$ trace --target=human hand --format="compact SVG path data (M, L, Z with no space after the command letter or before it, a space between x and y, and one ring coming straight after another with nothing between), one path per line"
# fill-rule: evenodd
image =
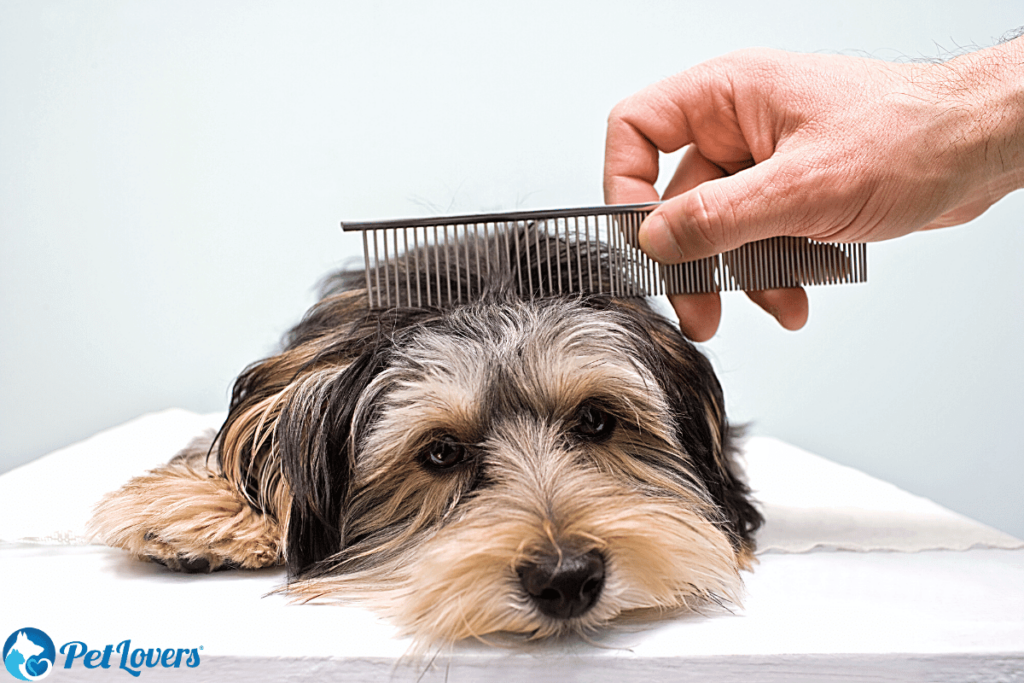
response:
M895 64L855 57L795 54L771 50L746 50L714 59L648 87L617 105L609 117L604 178L605 200L609 204L657 201L658 154L689 145L664 193L665 202L646 219L640 230L640 246L654 259L669 263L693 260L733 249L747 242L779 235L803 236L821 241L862 242L890 239L918 230L956 225L975 218L1006 193L1024 183L1024 84L1019 74L1024 38L941 64ZM698 342L711 338L718 326L721 310L718 294L672 296L683 332ZM808 307L805 291L799 288L747 293L787 329L799 329L807 321Z

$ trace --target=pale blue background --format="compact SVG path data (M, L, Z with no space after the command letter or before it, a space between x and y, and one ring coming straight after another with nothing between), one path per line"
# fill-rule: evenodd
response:
M266 354L311 302L318 277L360 249L337 230L339 220L599 203L606 114L617 101L663 76L733 49L760 46L902 59L939 56L964 47L989 45L1024 21L1020 0L975 1L571 2L56 2L0 2L0 472L145 412L175 406L206 412L224 409L230 382L244 365ZM1024 322L1024 193L1017 192L967 227L911 237L871 248L869 285L811 291L811 319L805 331L787 334L740 295L727 295L722 330L706 348L720 370L733 416L754 428L874 474L1004 530L1024 537L1024 447L1021 440Z

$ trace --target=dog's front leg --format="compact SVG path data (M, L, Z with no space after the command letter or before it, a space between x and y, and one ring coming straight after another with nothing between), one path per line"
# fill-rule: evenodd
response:
M281 526L279 521L252 508L234 485L217 470L216 458L208 456L211 438L207 437L196 440L166 464L131 480L120 489L105 496L98 505L90 524L90 531L106 544L124 549L137 557L151 560L175 570L191 573L233 568L258 568L282 563Z

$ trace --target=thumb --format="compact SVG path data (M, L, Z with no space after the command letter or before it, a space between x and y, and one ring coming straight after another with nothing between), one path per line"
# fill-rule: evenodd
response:
M649 256L662 263L676 263L695 260L731 250L749 242L783 234L800 234L800 215L806 211L805 203L793 186L779 187L779 161L771 158L733 175L707 181L663 203L643 221L639 234L640 246Z

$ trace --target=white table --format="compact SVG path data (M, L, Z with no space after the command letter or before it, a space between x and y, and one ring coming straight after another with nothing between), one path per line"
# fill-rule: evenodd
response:
M103 491L164 460L199 430L220 418L174 410L143 417L0 476L0 641L24 626L43 629L58 646L78 640L97 650L131 639L131 648L201 648L198 668L142 668L139 680L180 680L611 681L778 681L845 680L1024 681L1024 544L876 480L771 439L751 439L746 448L751 485L761 493L767 519L758 567L747 575L745 604L731 613L687 616L631 629L612 629L590 643L577 640L529 645L513 650L466 642L428 657L408 655L409 645L387 623L358 608L289 604L285 597L267 594L285 580L281 569L182 576L102 546L81 544L80 533L92 503ZM59 653L51 681L134 680L118 667L115 652L109 669L86 669L79 659L67 670Z

